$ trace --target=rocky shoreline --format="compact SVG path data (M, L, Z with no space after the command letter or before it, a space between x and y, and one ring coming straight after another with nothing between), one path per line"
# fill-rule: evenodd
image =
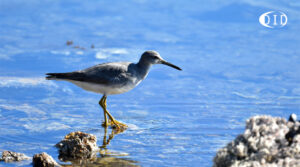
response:
M288 121L284 118L268 116L255 116L251 118L246 121L246 127L244 133L237 136L233 141L229 143L223 148L219 150L213 160L214 162L214 167L284 167L293 167L300 166L300 124L297 120L296 115L292 114Z
M72 132L65 136L60 142L56 144L57 149L58 147L59 155L59 159L62 161L71 161L86 160L94 158L95 160L97 152L99 151L99 147L97 145L97 141L96 136L86 133L78 131L76 132ZM32 159L32 165L35 167L55 167L60 166L51 156L44 152L42 153L36 154L31 158L22 153L18 153L10 151L3 151L0 160L1 161L9 162L18 161L28 160Z
M280 117L274 117L265 115L252 117L246 121L246 127L244 133L237 136L235 139L219 150L213 160L213 167L295 167L300 166L300 123L297 119L296 115L292 114L288 120ZM106 132L103 140L105 144L101 147L97 146L97 139L94 135L78 131L67 134L60 142L55 145L58 149L59 155L59 160L63 162L75 162L79 164L84 161L88 161L92 162L101 161L97 158L97 154L101 149L105 149L106 143L110 141L106 139ZM42 153L36 154L31 158L23 154L10 151L3 151L0 161L9 162L27 160L33 159L32 160L32 165L38 167L56 167L61 165L54 160L51 156L46 153ZM134 163L129 160L107 157L105 155L101 158L105 158L105 163L110 163L110 161L114 163L125 164L128 166L135 166Z

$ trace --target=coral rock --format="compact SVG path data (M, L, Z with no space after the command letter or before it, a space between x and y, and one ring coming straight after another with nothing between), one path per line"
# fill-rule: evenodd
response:
M219 150L216 155L214 159L214 167L248 167L252 166L259 167L275 167L280 166L285 167L293 167L300 166L300 123L297 121L288 121L283 118L267 116L255 116L246 121L246 128L243 134L237 136L235 140L231 142L225 147Z
M60 167L60 166L51 156L44 152L43 153L37 154L36 153L33 157L33 166L36 167Z
M72 132L65 136L63 140L56 144L56 146L59 150L59 159L63 161L81 159L89 159L95 157L97 152L99 149L96 143L97 141L96 137L94 135L85 133L79 131L77 132Z
M2 154L2 158L0 158L0 161L10 162L12 161L16 161L29 160L30 158L24 154L20 153L18 153L10 151L3 151Z

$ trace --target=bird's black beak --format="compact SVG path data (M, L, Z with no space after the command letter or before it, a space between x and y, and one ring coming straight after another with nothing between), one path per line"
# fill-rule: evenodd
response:
M164 60L161 60L161 64L163 64L174 68L181 71L182 69L177 66L170 63Z

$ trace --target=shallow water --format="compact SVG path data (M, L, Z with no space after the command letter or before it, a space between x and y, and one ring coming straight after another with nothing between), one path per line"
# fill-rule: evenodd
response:
M224 146L238 134L243 132L245 120L251 116L259 114L287 117L292 113L299 113L300 103L300 63L299 34L300 2L285 2L273 0L268 2L254 1L196 1L192 2L180 1L151 1L143 0L104 2L68 0L60 1L41 1L30 0L22 2L16 0L0 1L0 151L7 150L25 153L29 156L45 151L59 161L57 150L54 145L70 132L78 130L96 135L100 146L105 135L104 130L100 125L104 115L98 104L101 95L87 92L69 83L43 80L46 72L66 72L85 68L100 63L111 61L137 61L144 50L157 50L163 58L181 67L184 71L178 71L162 65L154 65L146 80L137 87L126 94L108 96L108 109L117 119L128 124L130 128L122 133L116 134L106 147L108 152L112 153L108 161L117 162L113 165L168 166L211 166L213 157L218 149ZM286 13L289 19L287 26L279 29L269 29L259 25L258 18L261 14L271 10L280 10ZM32 166L30 161L6 164L0 161L0 166ZM105 159L99 155L98 163L102 165ZM65 45L68 40L73 41L73 45ZM112 132L109 128L107 136Z

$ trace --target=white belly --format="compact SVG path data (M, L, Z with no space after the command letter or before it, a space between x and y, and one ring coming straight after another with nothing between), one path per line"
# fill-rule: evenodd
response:
M127 84L120 87L115 86L115 87L99 84L97 84L85 82L75 81L69 80L67 81L71 82L76 85L88 91L94 92L97 93L109 95L110 94L119 94L124 93L132 89L140 83L141 82L139 82L135 84Z

